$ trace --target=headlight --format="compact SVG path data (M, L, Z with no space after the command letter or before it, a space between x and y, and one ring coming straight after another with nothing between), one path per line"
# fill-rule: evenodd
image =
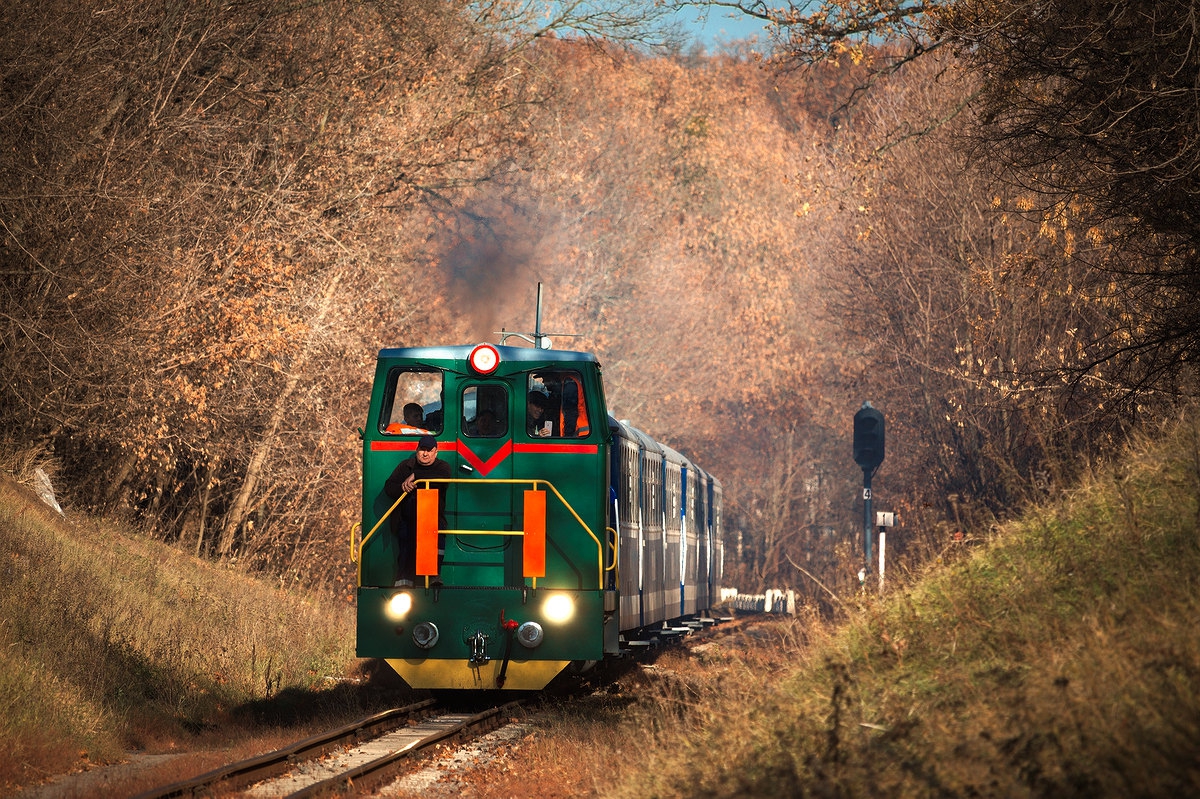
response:
M500 356L497 349L489 344L479 344L471 352L468 359L470 365L478 374L487 375L496 370L500 361Z
M566 594L553 594L548 597L543 606L543 613L548 622L560 624L570 621L574 612L574 601L572 597Z
M529 621L520 625L516 633L517 640L524 646L531 649L535 648L541 644L544 636L543 628L537 622Z
M431 622L421 622L414 626L412 633L412 637L415 644L422 649L430 649L438 642L439 634L437 627Z
M401 592L393 595L387 600L386 607L386 613L389 618L394 621L402 619L411 610L413 602L412 595L407 592Z

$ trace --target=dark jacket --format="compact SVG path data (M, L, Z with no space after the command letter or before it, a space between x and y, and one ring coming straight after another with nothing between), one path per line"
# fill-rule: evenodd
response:
M400 462L385 483L384 490L388 497L395 499L403 494L403 484L409 475L413 475L417 481L428 479L450 479L452 474L450 464L437 458L428 466L419 465L415 454ZM398 511L410 530L415 529L416 505L416 494L414 489L401 503ZM432 486L439 490L439 529L446 529L447 525L445 516L446 484Z

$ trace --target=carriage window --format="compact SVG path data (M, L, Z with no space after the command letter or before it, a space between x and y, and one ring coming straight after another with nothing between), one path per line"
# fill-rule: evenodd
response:
M559 437L570 438L585 437L590 434L589 418L582 376L579 372L570 370L546 370L530 373L528 380L526 404L526 432L533 437Z
M380 416L380 431L387 434L412 436L441 433L443 428L442 394L443 388L443 377L441 371L431 370L396 369L391 372Z
M465 387L462 396L462 430L468 437L497 438L508 435L508 393L505 385L476 385Z

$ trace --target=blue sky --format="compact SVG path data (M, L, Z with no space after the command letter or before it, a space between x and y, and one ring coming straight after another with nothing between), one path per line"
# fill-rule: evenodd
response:
M698 10L693 8L679 10L677 17L684 22L685 29L690 30L696 38L708 48L714 48L718 43L748 38L757 34L760 41L765 42L766 34L761 22L742 14L725 9L713 9L708 13L706 22L701 23L698 19Z

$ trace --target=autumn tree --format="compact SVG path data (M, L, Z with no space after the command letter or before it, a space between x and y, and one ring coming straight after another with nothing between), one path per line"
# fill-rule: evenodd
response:
M1137 3L1110 1L1081 4L1069 3L956 3L939 15L933 33L950 42L967 69L985 78L974 101L976 158L1003 165L1005 179L1021 188L1038 213L1073 233L1073 256L1096 270L1088 293L1120 301L1127 311L1112 328L1090 337L1075 367L1080 374L1104 373L1139 394L1176 389L1175 376L1192 380L1200 341L1200 318L1192 298L1199 287L1200 122L1193 111L1200 93L1194 77L1200 69L1194 3L1171 0Z
M358 436L373 355L381 345L431 343L470 335L457 294L463 284L446 257L491 227L491 206L512 207L510 184L536 159L538 140L528 114L553 92L528 55L561 30L588 42L605 35L630 43L651 40L657 11L626 0L538 4L333 0L299 7L284 3L38 3L17 1L0 10L0 113L4 117L0 204L0 417L17 438L54 450L74 503L132 513L166 537L183 539L197 551L245 557L280 572L327 571L356 512Z
M1110 381L1137 402L1161 392L1187 393L1193 381L1200 323L1188 298L1197 290L1195 203L1200 134L1195 118L1197 53L1193 3L1170 0L1146 3L995 2L991 0L892 0L868 5L829 0L817 4L725 2L695 4L748 14L773 24L779 48L773 59L783 67L849 59L864 66L864 78L844 99L850 103L882 78L935 53L954 57L941 61L947 69L968 71L974 81L972 93L946 101L903 129L890 131L891 140L921 135L963 112L969 113L968 137L975 163L989 165L997 178L1018 191L996 192L1013 200L1007 209L1057 229L1065 255L1087 269L1086 279L1074 285L1097 301L1125 307L1112 326L1090 338L1065 371L1076 381Z
M488 305L511 330L529 328L534 281L546 283L546 330L578 335L555 343L599 353L612 412L691 456L726 484L730 581L747 589L800 579L788 558L806 564L831 584L835 544L848 533L840 495L855 496L845 479L850 450L835 446L840 433L814 423L814 416L841 403L826 395L817 376L838 345L816 324L823 244L824 200L834 164L822 145L829 128L809 115L808 77L771 75L744 59L658 59L610 50L601 58L577 42L544 42L532 61L558 90L546 106L540 142L549 169L530 171L527 202L497 225L487 259L455 259L465 272L487 283L484 270L504 263L506 300Z
M436 264L422 246L463 187L492 179L525 150L527 139L510 123L521 106L534 100L482 6L344 2L298 9L267 3L240 5L109 4L102 10L68 4L9 4L4 11L6 192L0 212L4 225L4 383L0 405L9 428L54 445L77 499L105 507L124 502L168 535L194 535L196 547L288 558L316 531L347 529L353 506L342 498L355 493L354 435L373 353L382 343L448 328Z
M889 433L914 444L890 451L885 480L932 537L954 494L991 509L1029 491L1059 453L1106 429L1088 410L1116 396L1102 380L1054 389L1046 378L1060 374L1124 307L1118 290L1101 297L1077 253L1115 247L1124 239L1085 228L1084 204L1039 203L1030 192L998 188L959 159L962 141L946 137L978 90L948 57L917 59L908 83L877 69L929 48L932 7L918 6L911 48L846 47L810 71L762 70L749 55L662 57L582 36L559 38L546 29L614 25L625 6L562 5L548 23L526 6L341 1L297 9L268 2L230 6L11 4L2 13L4 148L0 296L0 415L18 435L54 446L80 503L127 509L196 550L242 557L303 579L329 579L356 511L358 435L371 359L379 346L480 339L532 325L534 285L547 284L546 329L579 336L556 343L599 353L614 412L691 456L725 483L730 536L744 557L728 573L745 587L800 581L816 598L852 588L861 525L848 421L863 399L892 400ZM874 80L878 99L843 106L847 87Z

